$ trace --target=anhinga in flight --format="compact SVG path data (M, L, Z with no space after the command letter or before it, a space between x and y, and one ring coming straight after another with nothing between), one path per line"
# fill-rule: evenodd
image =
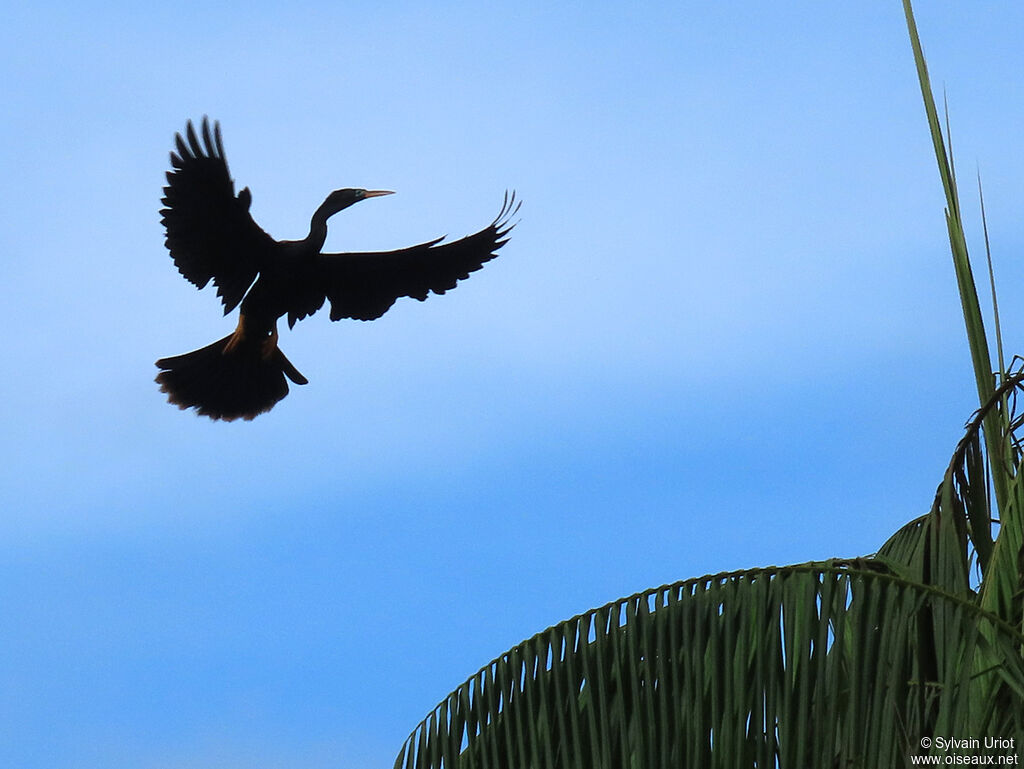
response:
M344 318L372 320L382 316L400 296L425 300L430 292L444 293L496 255L512 226L507 220L519 208L508 194L497 218L485 229L459 240L441 244L441 238L404 249L369 253L321 253L327 234L327 218L361 200L392 193L382 190L342 189L332 192L312 216L309 235L298 241L275 241L255 223L250 214L251 193L246 187L236 195L225 157L219 126L203 118L201 143L190 120L184 138L178 133L163 198L162 222L166 229L166 245L180 273L200 290L213 280L226 314L241 304L238 324L233 334L191 353L158 360L160 389L180 408L194 407L198 413L218 420L249 419L269 410L289 392L286 378L299 385L308 383L278 347L277 320L287 314L289 327L316 312L328 300L332 322Z

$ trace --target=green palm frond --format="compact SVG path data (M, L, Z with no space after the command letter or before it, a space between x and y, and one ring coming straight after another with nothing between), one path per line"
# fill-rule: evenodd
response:
M973 703L970 695L980 676L964 677L979 649L998 663L981 676L1007 683L1017 709L1024 713L1024 666L1016 650L1024 636L964 598L902 579L877 562L862 559L733 572L684 581L630 596L551 627L491 662L449 695L411 734L395 763L396 769L473 767L533 769L623 767L766 767L897 766L923 735L940 726L954 731L977 727L996 735L1008 735L1004 714ZM923 665L918 643L941 613L953 651Z
M982 591L981 606L1011 622L1021 625L1022 587L1024 583L1024 489L1020 484L1019 473L1021 458L1020 446L1013 436L1015 422L1009 415L1009 409L985 408L996 396L995 380L977 292L971 268L960 210L952 159L946 148L934 101L927 69L910 1L902 0L935 153L947 201L946 217L951 248L979 396L984 413L984 440L987 457L986 470L990 475L999 521L998 535L991 547L991 562ZM987 246L987 222L985 227L986 251L991 261Z
M1002 383L966 425L965 434L958 444L936 493L932 508L928 514L910 522L896 532L878 552L877 557L906 578L936 586L957 594L969 592L969 563L976 563L982 581L988 573L997 529L991 502L989 462L982 437L985 426L995 419L1007 444L1000 458L1009 452L1015 465L1019 462L1020 448L1016 433L1021 425L1021 417L1017 416L1017 393L1024 388L1024 368L1006 374ZM1016 472L1011 467L1011 491L1017 491Z
M952 156L947 149L933 94L929 76L910 0L902 0L922 95L937 163L946 198L946 221L949 240L980 403L987 403L995 388L992 366L980 303L969 257ZM1005 465L995 461L992 469L995 494L1000 509L1004 507L1009 481ZM985 438L990 455L994 458L1000 454L1001 432L997 417L993 415L986 426Z

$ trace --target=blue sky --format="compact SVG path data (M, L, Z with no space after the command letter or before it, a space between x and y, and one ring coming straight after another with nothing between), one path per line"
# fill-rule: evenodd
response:
M414 724L464 678L518 641L579 611L654 585L708 572L872 552L901 524L925 510L975 399L942 218L942 200L899 2L849 4L460 4L175 4L171 6L36 4L8 11L0 41L7 118L0 127L5 328L0 452L0 765L24 767L387 767ZM348 185L397 190L331 219L331 250L384 249L477 230L496 215L507 187L522 197L521 221L500 257L453 292L422 304L405 299L372 325L314 317L282 335L281 346L311 381L254 423L216 424L168 406L152 381L154 359L200 347L233 329L211 291L195 292L167 258L157 211L174 132L205 113L219 120L236 184L252 188L254 218L276 238L303 237L311 213L330 190ZM946 88L974 254L982 255L973 177L982 171L1009 354L1021 350L1022 313L1013 300L1021 280L1024 83L1019 4L932 2L917 9L934 83Z

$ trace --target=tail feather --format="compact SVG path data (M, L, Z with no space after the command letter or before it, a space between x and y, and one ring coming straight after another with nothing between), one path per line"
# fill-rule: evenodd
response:
M168 395L168 400L182 409L195 408L198 414L227 421L239 418L249 420L268 411L289 392L286 376L296 384L307 384L307 380L276 347L270 358L264 358L259 341L244 341L225 354L224 349L231 335L190 353L157 360L156 365L162 370L156 377L160 390Z

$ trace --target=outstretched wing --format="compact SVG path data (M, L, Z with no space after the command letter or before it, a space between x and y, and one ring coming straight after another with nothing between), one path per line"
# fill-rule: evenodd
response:
M161 213L166 232L166 245L180 273L201 290L212 279L224 304L226 314L237 306L276 244L274 240L255 223L249 213L251 194L246 187L236 197L226 161L218 123L214 123L212 136L208 119L203 117L201 144L191 121L186 126L186 139L176 133L176 151L169 156L174 170L168 172Z
M336 321L345 318L373 320L384 314L398 298L405 296L424 301L430 293L443 294L495 256L514 225L508 221L520 208L513 195L506 194L504 204L497 218L485 229L456 241L441 243L441 238L404 249L384 252L321 254L292 295L289 310L289 326L316 312L327 298L331 304L330 319Z

